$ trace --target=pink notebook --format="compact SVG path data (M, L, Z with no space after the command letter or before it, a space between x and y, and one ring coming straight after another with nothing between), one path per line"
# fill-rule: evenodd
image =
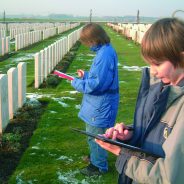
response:
M60 77L61 78L68 79L69 80L73 80L74 78L74 77L66 74L57 70L56 71L55 69L54 74Z

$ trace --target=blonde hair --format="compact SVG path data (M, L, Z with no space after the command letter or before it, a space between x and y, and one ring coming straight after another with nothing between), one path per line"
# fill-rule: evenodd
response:
M141 53L144 59L149 63L159 64L163 62L164 61L168 60L176 67L184 67L184 22L176 18L165 18L159 20L153 24L145 34L142 40L141 47Z

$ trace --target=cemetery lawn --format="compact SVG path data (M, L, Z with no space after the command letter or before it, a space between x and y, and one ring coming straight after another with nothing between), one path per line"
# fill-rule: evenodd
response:
M8 181L9 184L38 184L58 184L62 183L67 184L89 184L93 183L104 184L113 184L117 183L118 175L115 168L115 162L116 158L113 154L109 153L109 172L101 176L93 177L86 177L80 174L79 168L80 169L88 165L83 160L83 156L88 155L88 147L86 141L86 136L77 134L77 133L70 131L73 126L81 129L85 129L85 124L77 116L79 110L82 97L82 94L76 92L71 86L70 82L66 80L61 80L58 86L54 88L50 88L32 89L33 78L30 77L33 75L33 62L30 62L30 68L28 64L28 81L27 92L30 98L33 94L37 98L48 103L47 107L38 122L35 130L29 142L29 146L24 153L16 169ZM146 65L140 57L140 47L132 42L125 39L120 35L106 26L105 28L111 38L111 41L117 52L119 60L119 64L120 98L119 110L116 122L125 122L128 124L132 123L136 97L141 76L141 71L132 71L132 66L137 66L138 70L141 67ZM67 71L68 74L75 75L76 69L82 69L89 70L94 53L90 52L89 49L81 45L76 53L76 56ZM41 46L36 46L29 50L32 53L35 48L38 52Z

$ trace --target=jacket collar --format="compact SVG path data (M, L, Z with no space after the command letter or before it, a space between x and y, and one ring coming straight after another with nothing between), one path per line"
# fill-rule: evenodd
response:
M90 50L94 52L96 52L104 45L101 44L97 44L99 45L94 45L90 47Z
M183 85L184 87L184 79L183 79L179 82L178 86L182 87Z
M170 90L167 106L167 108L176 100L180 97L184 95L184 86L170 86Z

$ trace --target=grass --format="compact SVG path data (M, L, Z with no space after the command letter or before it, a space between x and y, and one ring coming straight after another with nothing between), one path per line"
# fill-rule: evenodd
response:
M42 94L45 101L49 103L37 126L31 139L28 148L23 155L21 160L14 173L10 178L8 183L13 184L17 183L22 184L36 183L43 184L70 184L68 183L77 184L86 184L90 183L111 184L117 183L117 179L118 175L115 168L115 163L116 157L109 152L109 173L98 177L85 177L79 173L79 169L87 165L87 164L82 161L82 156L89 154L85 136L76 134L69 129L72 127L76 127L84 129L85 125L77 116L79 110L78 108L81 102L82 94L78 93L71 93L74 91L69 82L65 80L62 80L56 88L44 88L36 90L29 84L26 92ZM119 34L114 32L109 28L105 27L106 30L111 38L111 41L117 52L119 60L120 99L119 109L117 118L117 122L124 122L129 124L133 121L133 117L135 102L141 75L141 71L128 71L122 68L124 65L129 66L143 66L145 65L140 56L140 47L131 41L125 39ZM89 70L92 58L94 57L94 53L90 52L89 49L81 45L77 52L77 54L66 73L74 74L77 69ZM23 52L25 53L32 53L40 50L49 43L39 44L32 48ZM28 66L28 78L32 73L33 65L31 60ZM33 79L28 79L28 84L32 83Z

